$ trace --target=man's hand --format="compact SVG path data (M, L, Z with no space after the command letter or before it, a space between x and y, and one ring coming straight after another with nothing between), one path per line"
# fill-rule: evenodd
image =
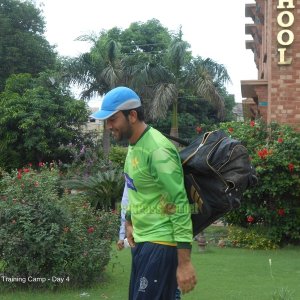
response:
M195 286L197 282L196 275L195 271L190 259L190 249L178 249L178 257L177 278L177 283L179 288L182 292L184 294L189 292L194 289Z
M131 247L135 247L135 242L133 236L133 227L131 222L127 221L126 221L125 225L126 229L126 234L128 242L130 246Z
M117 244L116 247L117 245L117 250L119 250L119 251L123 249L124 249L124 240L118 240Z

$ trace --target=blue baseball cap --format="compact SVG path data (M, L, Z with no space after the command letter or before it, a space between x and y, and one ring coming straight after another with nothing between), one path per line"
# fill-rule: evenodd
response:
M131 89L126 87L122 86L115 88L110 91L104 96L102 104L100 110L95 113L89 116L95 119L104 120L108 118L119 111L133 109L141 106L141 101L138 95Z

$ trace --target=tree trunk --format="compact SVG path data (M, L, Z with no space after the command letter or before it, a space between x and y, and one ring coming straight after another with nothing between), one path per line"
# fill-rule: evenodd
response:
M173 104L172 110L172 114L171 125L170 135L175 137L179 137L178 130L178 117L177 106L177 102L176 100ZM172 141L175 146L177 146L179 145L178 142Z
M106 122L104 122L103 131L103 138L102 143L103 141L103 149L104 157L107 158L108 158L110 149L110 131L106 126Z

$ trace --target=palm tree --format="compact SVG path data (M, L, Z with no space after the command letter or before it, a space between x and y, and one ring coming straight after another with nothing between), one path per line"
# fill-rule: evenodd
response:
M70 60L68 67L68 70L70 78L70 82L82 88L81 98L88 100L94 97L95 95L102 96L110 90L123 83L123 69L120 51L120 44L113 40L108 38L106 32L102 32L102 34L98 37L91 35L80 36L77 40L91 42L93 45L90 52L82 54L78 57ZM110 147L110 135L109 131L106 127L106 123L104 123L103 142L103 150L105 155L108 155Z
M178 35L168 39L166 33L157 20L152 20L143 25L136 24L123 32L116 28L102 33L100 37L84 36L78 39L92 42L93 46L90 52L84 54L73 60L71 65L72 82L84 87L82 97L88 99L95 93L102 95L117 85L126 85L136 90L142 97L146 112L153 120L166 117L169 107L172 106L171 135L178 137L178 99L187 94L203 98L211 102L218 112L218 117L221 121L224 116L224 100L218 90L226 84L230 79L225 67L210 59L194 58L189 50L190 45L182 39L182 32L180 28ZM109 150L109 143L108 132L104 131L103 146L106 154ZM144 45L139 44L139 39L145 36L144 32L150 32L154 33L148 35L149 39ZM154 41L164 35L163 40L156 45ZM157 36L157 32L164 33ZM137 37L137 40L131 40ZM121 43L115 41L122 41Z
M172 104L172 111L171 126L170 135L178 137L178 97L179 95L183 72L183 67L190 58L190 53L186 50L189 48L189 44L181 39L182 35L181 29L180 28L179 39L175 38L172 42L168 50L167 55L167 66L169 74L165 77L166 81L162 83L158 83L155 89L152 114L153 118L157 118L158 116L165 117L169 105Z
M151 61L146 64L141 68L137 70L132 74L133 78L132 82L136 84L138 90L146 86L151 88L152 102L149 98L150 114L152 119L165 118L171 104L172 106L171 129L170 134L178 138L178 113L177 109L179 96L188 91L194 95L205 99L211 102L218 112L218 117L221 121L224 117L224 100L218 91L218 88L224 86L230 79L225 67L208 58L204 60L200 57L193 58L191 54L188 50L189 44L182 40L182 33L180 28L179 36L173 39L165 55L163 62L159 61L158 63ZM134 79L138 76L138 80Z

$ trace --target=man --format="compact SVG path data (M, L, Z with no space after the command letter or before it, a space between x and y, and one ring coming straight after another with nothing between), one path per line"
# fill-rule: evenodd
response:
M121 219L119 233L119 239L117 242L117 248L119 251L123 250L126 246L125 239L126 235L125 226L126 219L125 218L126 212L128 205L128 192L127 185L125 184L121 201ZM175 296L174 300L180 300L181 298L181 293L179 289L177 287L176 289Z
M179 155L175 147L169 140L156 130L145 123L140 98L134 91L126 87L117 87L106 94L100 110L91 116L96 119L107 120L107 126L117 141L127 140L129 144L124 170L129 199L129 208L126 214L126 230L129 243L132 247L132 266L129 293L129 300L174 300L177 284L182 293L190 292L196 285L196 275L190 259L192 236L192 226L188 201L184 186L182 169Z

